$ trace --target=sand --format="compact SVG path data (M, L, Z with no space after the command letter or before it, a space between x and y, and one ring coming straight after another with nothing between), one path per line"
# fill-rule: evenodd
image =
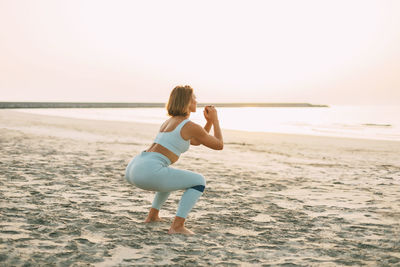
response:
M31 114L10 110L0 110L0 266L83 266L193 265L208 266L261 266L265 265L300 266L326 266L375 265L400 266L400 142L278 134L254 133L224 130L225 146L223 151L213 151L201 146L193 146L173 166L201 173L206 177L207 185L205 192L187 218L186 226L197 234L193 236L168 235L167 232L175 214L182 191L173 192L160 213L165 222L149 224L143 223L151 204L154 193L135 188L124 180L124 170L130 159L151 144L159 125L73 119Z

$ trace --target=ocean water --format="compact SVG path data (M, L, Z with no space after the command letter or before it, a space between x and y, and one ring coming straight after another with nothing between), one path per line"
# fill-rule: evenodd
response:
M324 136L347 137L367 139L390 140L400 141L400 106L331 106L327 108L266 108L252 107L230 108L217 108L221 127L225 129L229 129L258 132L267 132L301 134ZM18 111L31 113L76 118L102 120L142 122L159 124L167 119L166 110L162 108L134 108L130 109L122 108L86 109L74 109L18 109ZM190 120L204 125L205 121L203 115L203 108L198 108L196 113L192 113Z

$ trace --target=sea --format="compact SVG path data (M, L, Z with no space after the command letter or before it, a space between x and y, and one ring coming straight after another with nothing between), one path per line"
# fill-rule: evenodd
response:
M350 106L332 105L327 107L225 107L217 108L221 128L254 132L263 132L297 134L324 136L345 137L367 139L400 141L400 106ZM38 109L18 109L18 111L39 114L82 119L149 123L160 124L168 118L165 108L55 108ZM196 113L192 113L190 119L198 124L205 124L203 109L198 107Z

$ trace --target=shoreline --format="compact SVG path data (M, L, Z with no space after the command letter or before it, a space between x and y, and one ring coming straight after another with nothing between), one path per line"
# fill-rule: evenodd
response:
M250 133L248 134L264 135L262 134L271 135L278 135L298 137L313 138L332 138L347 139L356 141L358 140L363 141L361 140L368 141L389 142L400 143L400 140L387 139L383 138L365 137L359 137L349 136L341 135L343 136L327 135L328 134L323 135L315 133L316 134L300 133L295 133L273 132L250 131L234 129L222 128L222 130L230 132L236 132L239 136L241 131L244 134ZM105 120L101 119L83 118L78 118L65 116L61 115L41 114L28 112L24 112L23 110L13 109L7 109L1 110L0 111L7 112L7 111L27 114L41 116L45 116L63 119L82 120L104 122L112 122L124 124L159 125L158 123L151 123L138 121L118 120L111 120L109 119Z

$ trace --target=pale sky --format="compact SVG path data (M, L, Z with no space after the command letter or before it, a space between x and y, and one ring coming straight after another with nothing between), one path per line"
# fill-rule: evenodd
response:
M170 92L176 84L189 84L194 88L199 102L307 102L317 104L400 104L400 1L378 0L373 1L363 0L293 0L255 1L249 0L173 1L165 0L155 1L47 0L0 0L0 101L76 101L137 102L166 102Z

